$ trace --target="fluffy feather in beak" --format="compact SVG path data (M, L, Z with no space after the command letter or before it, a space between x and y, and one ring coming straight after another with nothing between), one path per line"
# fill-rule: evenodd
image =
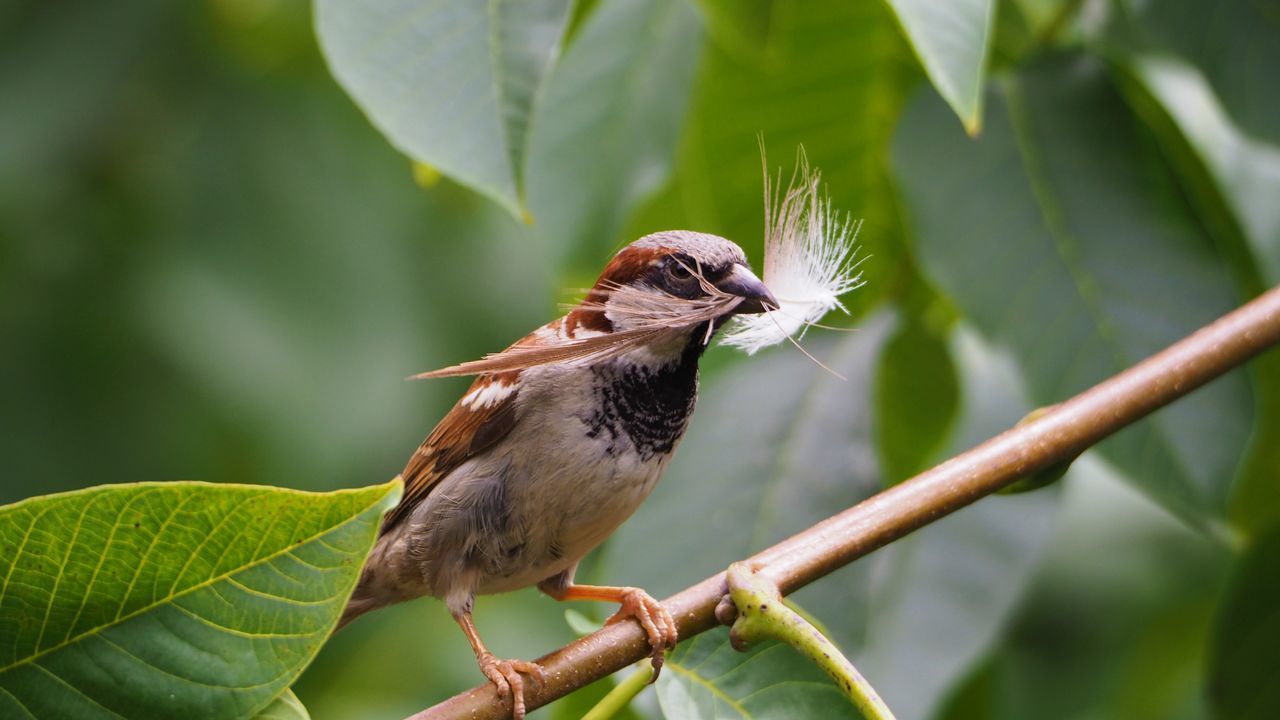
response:
M765 249L764 278L779 299L755 315L736 317L721 341L752 354L765 347L802 336L805 330L834 309L845 309L840 300L842 295L861 286L862 280L854 243L859 225L832 211L829 199L821 191L819 172L809 168L802 154L798 169L790 187L782 195L766 181L765 205L768 210Z

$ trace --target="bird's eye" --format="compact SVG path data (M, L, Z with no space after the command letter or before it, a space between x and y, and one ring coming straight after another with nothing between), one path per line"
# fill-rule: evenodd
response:
M687 281L692 277L692 273L686 264L674 259L666 266L667 273L673 278L679 281Z

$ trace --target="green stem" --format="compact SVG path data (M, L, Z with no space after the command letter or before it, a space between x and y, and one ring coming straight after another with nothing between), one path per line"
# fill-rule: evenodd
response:
M638 670L616 686L583 716L582 720L608 720L626 707L643 689L649 685L652 675L652 668L650 661L646 659L637 664Z
M837 685L867 720L895 720L891 711L866 679L830 640L800 615L785 604L776 585L753 573L745 563L734 563L726 573L731 598L739 613L731 629L731 643L739 650L762 639L775 639L786 643L806 656L834 680Z

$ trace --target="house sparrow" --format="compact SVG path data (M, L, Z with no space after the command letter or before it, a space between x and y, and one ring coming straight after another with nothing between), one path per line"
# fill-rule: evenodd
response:
M542 681L542 669L533 662L497 659L481 641L471 615L475 595L510 591L533 585L557 600L602 600L621 604L610 623L634 616L649 637L656 677L666 650L676 643L676 624L666 608L640 588L574 584L578 562L617 529L652 491L685 431L696 400L698 361L713 333L733 315L775 309L779 303L750 269L741 247L718 236L684 231L651 234L626 246L613 257L586 298L566 315L533 332L497 356L426 375L479 374L472 386L414 453L404 470L405 499L388 515L338 627L371 610L425 595L442 598L470 641L480 667L502 696L512 695L514 718L525 716L522 673Z

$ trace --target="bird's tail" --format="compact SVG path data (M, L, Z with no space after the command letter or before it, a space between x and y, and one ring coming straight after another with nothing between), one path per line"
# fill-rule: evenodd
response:
M335 630L340 630L358 617L368 612L417 597L419 593L407 592L397 578L400 571L399 548L403 546L400 540L406 524L388 530L385 528L367 557L358 582L349 599Z
M365 562L365 568L360 571L360 579L347 601L347 607L342 612L342 617L338 621L338 627L334 632L344 628L353 620L368 612L409 599L387 582L387 573L378 570L383 564L384 560L381 556L387 536L381 537Z
M365 613L381 607L381 603L372 598L365 598L357 597L353 595L344 610L335 630L335 632L339 631L356 618Z
M366 613L397 602L402 599L386 592L384 588L380 587L375 573L366 565L356 586L349 599L335 630L340 630L356 618Z

